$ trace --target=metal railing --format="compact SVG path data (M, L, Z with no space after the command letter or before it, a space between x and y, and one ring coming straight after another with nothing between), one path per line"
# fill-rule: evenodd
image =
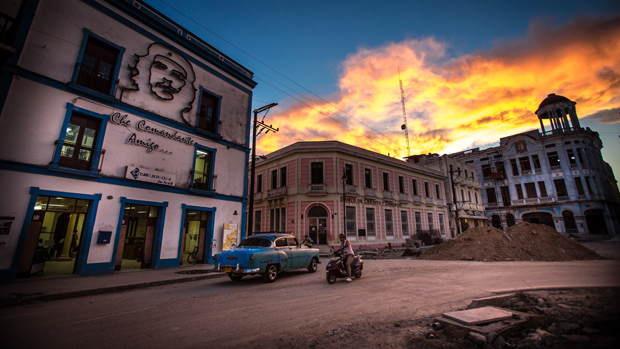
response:
M571 164L570 166L571 170L579 170L579 168L577 164Z
M393 197L393 193L388 191L384 191L383 194L385 198L387 198L392 199Z
M346 185L345 189L347 193L357 193L357 187L352 185Z
M267 195L267 197L282 195L285 195L287 192L287 187L282 187L280 188L279 188L268 190Z
M213 174L205 173L201 171L191 171L193 179L192 184L192 188L194 189L208 191L216 191L217 176Z
M570 197L568 196L558 196L557 200L559 201L557 202L564 201L569 201L570 199Z
M10 46L12 46L15 37L16 31L16 19L9 16L3 13L0 13L0 43Z
M326 193L326 185L324 184L311 184L309 187L309 193Z
M562 170L561 166L552 166L551 169L552 172L555 172L562 171Z
M371 188L365 188L365 195L375 196L376 194L375 190Z

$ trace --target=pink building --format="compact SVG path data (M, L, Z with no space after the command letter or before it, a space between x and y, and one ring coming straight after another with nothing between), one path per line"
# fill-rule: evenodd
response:
M336 141L319 141L315 142L298 142L270 154L256 162L254 200L252 222L252 232L277 231L294 233L300 239L307 234L319 246L338 245L338 233L345 233L354 246L380 247L389 243L400 244L418 232L429 231L445 237L448 233L448 214L444 185L445 176L434 170Z

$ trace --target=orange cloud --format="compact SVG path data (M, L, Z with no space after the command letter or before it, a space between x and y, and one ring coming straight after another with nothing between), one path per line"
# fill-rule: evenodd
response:
M549 92L559 94L577 102L578 115L609 123L620 122L617 111L620 104L620 15L612 18L577 18L559 27L548 27L536 21L531 24L527 36L519 40L500 45L490 50L457 57L447 57L448 45L433 38L412 39L375 48L360 48L343 62L339 79L339 92L327 102L296 104L271 111L269 123L281 125L281 132L258 139L259 153L268 153L298 141L334 139L381 153L402 157L408 155L404 133L400 127L403 122L398 70L405 90L408 129L411 154L452 152L497 142L500 137L540 127L534 111Z

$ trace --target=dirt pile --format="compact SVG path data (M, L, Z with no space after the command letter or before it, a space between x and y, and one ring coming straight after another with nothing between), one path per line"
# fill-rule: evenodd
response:
M456 238L426 250L419 258L430 260L461 260L484 261L557 261L603 259L601 256L557 232L549 226L523 222L508 228L504 231L491 227L483 227L471 228Z

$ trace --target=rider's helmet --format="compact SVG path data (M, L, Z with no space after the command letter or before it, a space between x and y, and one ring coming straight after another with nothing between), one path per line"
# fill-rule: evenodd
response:
M344 238L345 236L345 234L344 233L340 233L339 236L340 237Z

